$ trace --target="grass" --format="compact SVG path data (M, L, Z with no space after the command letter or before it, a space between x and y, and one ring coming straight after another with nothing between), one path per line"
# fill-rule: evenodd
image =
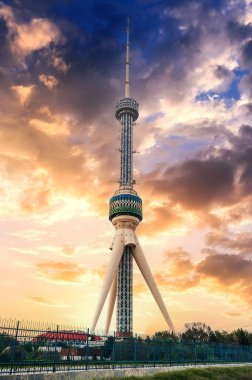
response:
M120 380L203 380L207 379L214 380L252 380L252 366L245 366L241 367L232 367L224 368L226 367L210 368L187 369L183 370L176 370L169 372L162 373L156 374L152 376L136 377L134 376L122 378L120 376Z

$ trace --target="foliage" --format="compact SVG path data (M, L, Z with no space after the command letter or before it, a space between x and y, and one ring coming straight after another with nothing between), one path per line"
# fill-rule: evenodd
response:
M173 341L178 342L179 338L177 334L172 331L173 332L167 331L159 331L155 333L153 337L154 338L158 340L171 340Z
M110 358L112 356L113 346L114 338L111 336L109 336L106 340L104 345L103 348L103 357L106 358Z
M7 334L1 333L0 336L0 362L7 362L11 360L13 353L12 354L13 347L18 345L18 343L15 338Z
M212 333L211 327L205 324L206 323L196 322L192 322L194 323L189 323L185 324L186 330L182 334L182 339L185 340L200 342L208 342L210 337Z
M213 331L211 327L201 322L194 322L185 324L185 331L182 333L176 333L168 331L160 331L156 332L153 336L154 339L165 340L171 340L177 342L182 340L187 341L207 343L221 343L235 345L252 345L252 333L250 333L246 330L239 328L231 332L217 330Z
M0 336L0 351L2 351L6 348L13 345L14 343L18 344L18 343L15 338L7 334L1 333Z

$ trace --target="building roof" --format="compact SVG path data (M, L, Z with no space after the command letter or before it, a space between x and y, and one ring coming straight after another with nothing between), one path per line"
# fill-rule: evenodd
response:
M64 331L48 331L46 332L41 334L34 338L34 340L39 341L85 341L89 340L94 341L99 341L103 340L102 337L94 335L89 334L84 332Z

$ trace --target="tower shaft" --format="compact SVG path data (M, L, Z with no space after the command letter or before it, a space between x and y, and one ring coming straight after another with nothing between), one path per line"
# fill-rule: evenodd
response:
M133 187L133 155L132 153L133 149L132 145L133 131L132 132L133 124L133 116L129 113L123 113L121 117L121 123L122 127L121 132L121 150L120 148L121 153L120 176L120 185L124 186Z
M118 336L127 336L125 335L131 336L133 331L132 314L132 294L133 280L132 282L133 274L133 260L131 248L130 246L126 246L123 253L118 269L117 297L117 316L116 320L117 328L117 332Z

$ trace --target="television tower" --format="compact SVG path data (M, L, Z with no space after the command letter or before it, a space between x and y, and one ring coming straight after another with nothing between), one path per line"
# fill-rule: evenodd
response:
M106 330L107 335L111 320L116 299L117 299L116 334L120 337L132 336L133 332L133 323L132 319L133 309L132 301L133 291L132 287L133 283L133 257L137 264L169 328L174 331L174 327L153 277L136 235L135 230L142 218L142 201L133 187L135 183L133 176L133 126L138 117L138 102L130 96L129 65L129 18L127 24L126 59L125 92L124 97L119 100L116 105L115 116L119 122L121 127L121 146L120 173L119 188L111 198L109 208L109 218L116 230L115 236L111 247L112 253L97 307L93 323L92 330L94 330L109 292L110 290L110 297L107 317Z

